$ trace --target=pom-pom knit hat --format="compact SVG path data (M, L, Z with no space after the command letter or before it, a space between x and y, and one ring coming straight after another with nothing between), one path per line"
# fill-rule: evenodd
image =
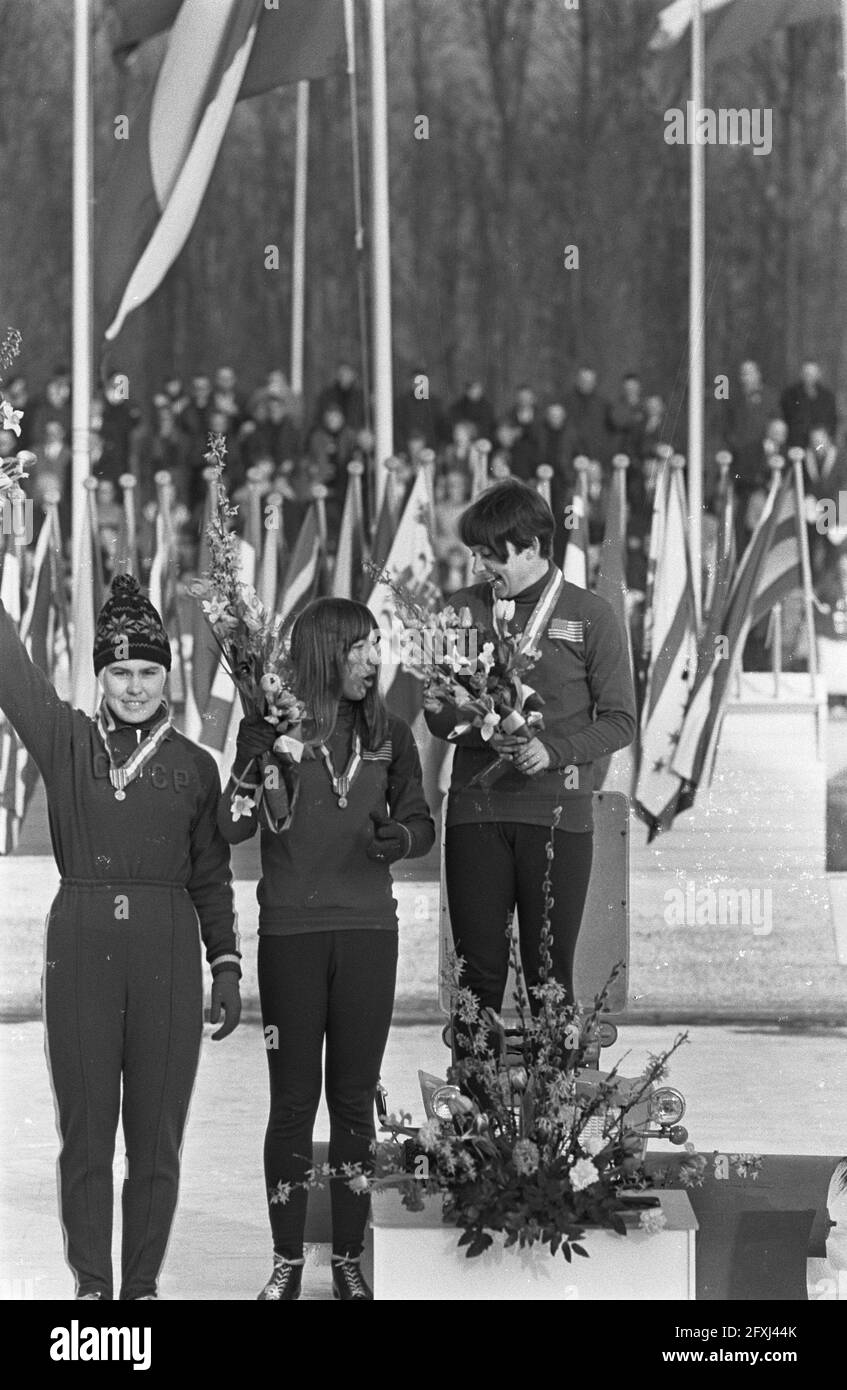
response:
M170 671L171 663L170 643L159 613L141 592L138 582L133 576L121 574L115 577L112 583L110 596L104 604L97 620L93 655L95 674L112 663L138 659L158 663Z

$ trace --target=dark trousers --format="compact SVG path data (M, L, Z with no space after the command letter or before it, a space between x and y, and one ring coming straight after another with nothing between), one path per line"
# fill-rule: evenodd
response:
M198 927L194 907L183 889L134 881L106 886L63 886L52 908L47 929L44 986L44 1012L47 1046L62 1144L59 1163L61 1212L65 1233L67 1259L76 1276L79 1293L97 1292L112 1299L113 1158L118 1120L122 1118L127 1163L122 1192L122 1300L155 1293L176 1207L182 1139L197 1067L202 1031L203 986Z
M295 1260L302 1254L308 1195L303 1187L293 1187L287 1202L273 1200L280 1184L301 1183L312 1162L312 1133L321 1093L321 1061L325 1043L325 1090L330 1119L329 1163L333 1169L358 1163L368 1170L374 1136L375 1094L393 1009L398 943L396 931L354 929L259 937L258 977L270 1082L270 1110L264 1150L266 1189L275 1252ZM358 1255L362 1248L369 1207L367 1198L350 1190L345 1176L330 1182L334 1254Z
M445 875L455 950L465 960L461 983L471 989L483 1006L501 1010L508 976L509 960L508 919L517 907L521 964L527 989L539 982L541 931L544 899L543 880L548 866L547 847L551 833L548 827L506 822L455 825L445 831ZM566 989L569 1000L573 1000L573 961L592 867L593 834L556 831L550 884L554 903L551 914L553 978Z

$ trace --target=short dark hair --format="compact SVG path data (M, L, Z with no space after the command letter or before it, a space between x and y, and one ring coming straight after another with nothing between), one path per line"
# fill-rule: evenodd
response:
M551 509L536 489L518 479L511 478L498 483L483 491L460 518L459 530L462 541L468 547L485 547L503 563L508 557L507 543L511 543L517 551L529 548L535 538L539 539L541 556L550 558L555 527L555 521Z

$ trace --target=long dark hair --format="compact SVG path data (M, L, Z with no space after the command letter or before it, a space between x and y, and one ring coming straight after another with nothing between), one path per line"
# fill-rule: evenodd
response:
M320 598L309 603L295 621L291 629L290 650L296 693L307 707L316 739L324 740L330 737L335 727L347 656L354 644L368 637L379 628L371 611L363 603L342 598ZM371 751L378 749L388 735L388 718L378 681L374 681L357 710L357 727L365 747Z

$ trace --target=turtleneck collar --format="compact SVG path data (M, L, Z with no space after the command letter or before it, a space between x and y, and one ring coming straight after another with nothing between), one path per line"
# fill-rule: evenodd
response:
M531 585L514 596L515 605L534 605L540 597L549 581L553 566L552 561L548 561L547 569L543 575Z
M168 706L166 701L162 701L152 717L140 724L126 720L109 705L108 710L116 730L130 729L134 731L140 731L144 738L157 723L168 714Z

